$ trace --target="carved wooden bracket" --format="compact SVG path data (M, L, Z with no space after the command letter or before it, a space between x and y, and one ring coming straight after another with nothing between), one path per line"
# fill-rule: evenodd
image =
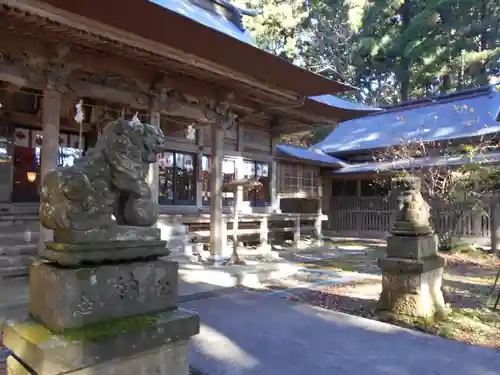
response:
M97 73L86 71L82 65L72 62L69 58L70 47L63 45L57 49L48 57L31 56L27 54L12 55L0 49L0 80L4 80L18 86L27 86L42 90L47 89L57 90L62 93L71 92L79 96L85 96L140 108L147 108L196 121L201 125L205 124L217 123L225 130L234 129L237 124L237 115L232 112L231 103L234 98L233 93L226 94L217 100L203 98L199 99L188 98L182 91L174 87L172 80L165 76L160 74L152 84L146 84L127 77L106 71Z
M58 91L64 93L72 90L72 82L74 78L72 75L76 70L82 67L81 64L76 63L69 60L70 48L68 45L58 45L48 58L42 57L36 57L25 53L21 58L23 60L23 64L31 74L28 75L29 84L41 89L49 89Z
M238 120L238 115L233 112L231 108L231 104L234 99L234 93L227 93L224 99L216 101L214 100L210 100L205 102L206 110L206 116L209 121L215 123L219 126L226 132L232 131L237 128Z

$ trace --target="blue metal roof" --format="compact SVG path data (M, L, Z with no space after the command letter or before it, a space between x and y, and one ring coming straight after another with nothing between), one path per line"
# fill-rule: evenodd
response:
M435 141L467 138L500 132L500 122L498 118L500 109L500 93L492 86L477 89L451 95L447 95L433 99L422 100L388 108L381 112L358 119L343 122L324 140L314 146L329 154L351 151L358 151L399 145L403 140Z
M338 167L347 166L348 164L334 157L328 155L318 149L307 148L303 147L295 146L287 144L278 144L276 147L277 151L285 154L289 156L303 160L311 161Z
M326 105L344 109L370 112L370 113L375 112L381 111L381 108L372 107L359 104L346 100L345 100L333 95L321 95L317 96L313 96L308 98Z
M494 151L489 153L478 155L472 158L467 155L446 156L426 157L407 159L402 159L391 161L373 162L358 164L347 164L347 166L333 172L336 174L346 174L375 172L377 173L387 171L409 170L423 168L431 166L458 166L472 163L472 162L484 164L496 164L500 163L500 151Z
M177 13L203 25L228 35L245 43L256 46L248 31L240 29L232 22L216 12L212 12L194 4L187 0L148 0L154 3ZM179 37L182 37L182 30L179 30ZM194 39L192 42L197 43Z
M212 29L221 32L250 45L256 48L259 48L248 32L217 12L208 10L201 7L188 0L147 0L170 10ZM348 110L367 111L373 112L379 109L359 105L339 98L333 95L321 95L308 98L329 106ZM247 15L255 15L255 12L240 9L235 7L228 0L207 0L228 8L230 12L235 12L240 14L235 16ZM179 29L179 35L182 36L182 31Z

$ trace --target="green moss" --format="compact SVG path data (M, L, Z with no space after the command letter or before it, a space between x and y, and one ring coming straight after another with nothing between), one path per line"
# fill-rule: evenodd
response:
M76 276L78 280L84 281L85 280L89 280L92 275L92 271L90 269L82 268L83 269L78 269L76 272Z
M120 335L125 333L153 327L157 321L158 317L157 315L147 315L143 316L121 318L104 321L92 324L76 329L69 329L56 333L70 341L88 341L93 342Z
M20 335L30 342L36 345L49 341L55 338L61 338L70 341L81 341L94 342L117 336L128 332L132 332L153 327L158 320L159 315L146 315L144 316L121 318L109 320L87 325L81 328L73 329L68 329L61 331L51 331L39 323L33 322L34 321L17 324L12 328L18 331Z

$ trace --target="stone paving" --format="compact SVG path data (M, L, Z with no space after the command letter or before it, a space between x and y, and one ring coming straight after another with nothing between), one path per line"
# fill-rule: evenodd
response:
M317 375L355 375L359 374L382 375L500 375L500 353L491 349L477 347L433 336L426 335L387 324L267 296L260 293L240 291L234 294L185 303L181 306L200 312L202 324L201 333L194 337L190 357L191 365L209 375L274 375L279 374L296 375L312 374Z
M185 308L192 309L200 313L202 321L201 333L194 337L190 357L191 365L209 375L269 375L282 374L347 375L367 374L374 375L500 375L500 352L422 334L386 324L281 299L262 293L250 292L239 289L225 290L223 294L201 295L180 305ZM6 353L0 349L0 375L6 375L4 359Z
M500 375L500 353L486 348L481 348L418 333L382 323L289 301L287 297L297 288L319 289L326 285L343 283L356 279L377 276L316 270L299 269L299 273L266 283L273 284L280 282L283 288L277 291L257 293L232 288L226 276L213 280L213 270L209 270L211 285L201 280L207 280L207 274L199 270L195 272L184 268L184 285L181 289L182 306L199 312L202 320L202 332L193 338L191 365L209 375L266 375L285 374L289 375L310 373L316 375L344 374L399 375L441 374L446 375ZM27 292L26 281L19 281L0 288L0 324L6 315L15 316L26 313ZM7 354L0 346L0 375L5 375L5 364L2 360Z

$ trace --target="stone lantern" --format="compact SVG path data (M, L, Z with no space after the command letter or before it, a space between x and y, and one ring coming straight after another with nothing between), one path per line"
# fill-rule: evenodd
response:
M397 200L397 211L390 235L387 240L386 256L378 260L378 264L381 269L383 289L378 302L378 310L396 315L423 317L444 316L446 312L442 291L442 280L445 261L438 253L438 239L430 224L429 218L430 207L421 195L421 179L413 176L393 178L392 188Z

